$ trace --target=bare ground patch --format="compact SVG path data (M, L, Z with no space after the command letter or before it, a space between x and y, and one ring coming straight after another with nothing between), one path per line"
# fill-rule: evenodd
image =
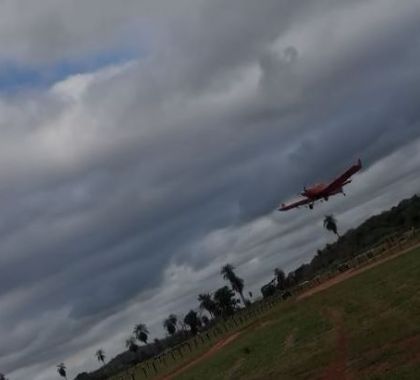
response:
M184 372L199 363L209 358L228 345L237 339L243 332L247 331L251 331L257 328L261 328L261 323L257 320L250 324L251 325L246 326L238 331L233 333L214 344L211 348L201 355L196 358L189 361L183 364L168 374L158 378L158 380L172 380L176 376Z
M348 369L347 363L348 357L348 340L346 332L344 327L342 315L338 310L334 309L328 309L328 316L333 323L336 337L336 352L334 360L329 365L324 373L321 378L323 380L352 380L352 377Z
M295 340L296 331L295 333L294 329L286 338L284 342L284 349L285 351L290 349L294 346Z
M206 359L213 355L224 347L232 342L238 338L241 332L237 332L227 337L226 337L218 342L206 352L200 356L186 363L180 367L176 369L170 373L160 378L160 380L171 380L176 376L182 373L193 366Z

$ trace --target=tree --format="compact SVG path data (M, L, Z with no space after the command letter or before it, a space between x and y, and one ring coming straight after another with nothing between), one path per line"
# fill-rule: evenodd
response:
M261 287L261 292L264 298L270 297L274 295L276 291L276 289L273 283L275 281L273 280L269 283Z
M197 334L198 329L201 324L201 321L200 321L196 312L192 310L190 310L188 314L185 316L184 321L190 328L192 334L195 335Z
M210 320L209 319L205 314L201 319L204 326L208 326L210 324Z
M179 331L184 335L186 334L187 326L184 321L184 319L185 319L183 315L180 315L178 319L178 331Z
M174 314L170 314L168 318L168 320L170 320L172 324L174 324L176 326L178 319L178 317Z
M164 320L163 325L164 327L170 335L174 335L176 333L177 317L176 315L172 314L170 316Z
M140 341L144 343L145 344L147 344L148 337L149 331L146 326L145 324L137 324L134 328L133 332L135 337Z
M224 316L229 316L234 314L236 308L237 302L235 298L235 294L233 290L226 286L225 286L215 291L214 295L214 299L217 305L220 314Z
M105 363L105 354L103 349L98 349L100 350L97 350L96 354L97 360L103 364Z
M278 285L276 285L278 289L283 290L285 287L285 281L286 277L284 271L279 268L275 268L274 273L277 284Z
M4 374L0 373L0 380L8 380Z
M200 303L200 308L208 311L212 318L216 317L217 311L217 305L215 301L214 301L209 293L203 293L198 295L198 300Z
M137 352L139 348L137 344L136 343L136 338L133 336L132 336L128 338L125 343L126 348L131 352Z
M339 238L340 236L338 232L337 223L337 222L333 215L328 215L326 216L325 217L323 223L325 229L332 232Z
M296 285L296 279L295 272L293 271L291 272L289 272L285 280L285 288L290 288Z
M67 379L66 367L64 363L60 363L57 367L57 371L59 374L61 376L66 379Z
M247 304L245 299L243 295L244 283L243 279L240 278L235 274L234 269L235 269L231 264L227 264L221 268L221 275L222 273L224 279L230 282L232 289L239 294L241 298L244 305L246 305Z

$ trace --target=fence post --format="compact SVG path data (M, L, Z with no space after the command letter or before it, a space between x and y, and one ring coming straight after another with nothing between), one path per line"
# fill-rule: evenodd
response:
M148 377L148 373L145 367L142 366L142 369L144 374L147 379Z
M155 361L152 362L152 364L156 375L158 372L158 370L156 366Z
M181 358L183 358L182 350L178 347L177 350Z

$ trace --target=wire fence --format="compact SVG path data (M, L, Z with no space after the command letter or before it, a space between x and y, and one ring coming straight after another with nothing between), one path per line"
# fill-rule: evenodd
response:
M173 347L150 359L133 366L133 367L109 378L109 380L138 380L153 379L159 377L176 370L181 366L205 352L216 343L220 341L225 337L230 335L235 331L239 331L248 327L257 321L261 315L270 311L279 300L279 297L270 297L270 299L257 301L246 308L242 309L229 318L221 320L213 326L208 329L201 332L195 336L178 345Z

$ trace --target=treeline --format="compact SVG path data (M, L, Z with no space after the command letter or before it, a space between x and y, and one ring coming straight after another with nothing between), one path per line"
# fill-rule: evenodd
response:
M355 229L350 229L335 242L331 244L327 244L325 248L318 250L316 254L310 262L302 265L295 270L289 273L288 277L292 278L296 283L300 283L309 280L322 273L350 259L356 255L368 250L372 247L379 244L392 234L396 234L407 231L413 228L420 228L420 197L416 195L411 198L401 201L398 205L387 211L385 211L368 219Z

